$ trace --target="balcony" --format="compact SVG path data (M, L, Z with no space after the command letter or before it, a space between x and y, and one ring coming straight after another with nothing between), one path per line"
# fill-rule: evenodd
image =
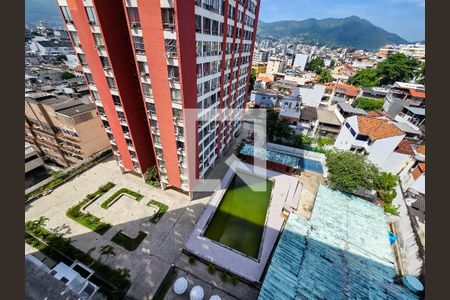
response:
M175 23L163 23L163 28L164 30L175 31Z

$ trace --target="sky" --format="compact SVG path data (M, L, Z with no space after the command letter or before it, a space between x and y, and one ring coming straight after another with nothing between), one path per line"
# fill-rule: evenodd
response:
M283 20L302 20L310 18L322 19L325 18L339 18L348 17L354 15L363 18L380 27L390 32L394 33L411 42L425 40L425 0L261 0L260 16L260 20L267 22Z
M328 18L341 18L355 15L365 19L386 30L397 34L409 41L420 41L425 39L425 0L261 0L260 17L262 21L269 22L281 20L303 20L309 18L315 18L319 19ZM55 0L26 0L26 18L34 23L43 17L49 21L49 23L60 22L60 17L58 13Z

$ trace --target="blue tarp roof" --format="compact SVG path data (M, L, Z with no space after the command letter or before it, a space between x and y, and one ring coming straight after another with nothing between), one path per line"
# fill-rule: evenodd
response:
M332 190L325 186L321 185L316 197L311 220L307 221L291 213L272 258L259 295L258 300L317 299L419 299L405 288L392 282L395 275L394 259L388 236L388 228L385 216L382 209L358 197Z

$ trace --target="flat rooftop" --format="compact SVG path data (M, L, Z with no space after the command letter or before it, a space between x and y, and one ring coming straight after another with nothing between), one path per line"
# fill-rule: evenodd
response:
M311 219L307 221L294 214L290 215L273 255L258 298L260 300L323 299L419 299L404 287L394 283L395 272L394 257L389 242L387 221L382 208L358 197L333 190L321 184L317 194Z

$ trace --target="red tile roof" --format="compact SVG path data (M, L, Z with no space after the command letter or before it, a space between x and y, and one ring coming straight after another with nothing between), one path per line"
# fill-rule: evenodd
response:
M371 117L361 116L357 116L358 126L360 134L369 136L371 140L375 140L387 138L395 136L404 135L404 132L402 131L385 119Z
M337 88L340 89L345 90L345 94L350 97L355 97L359 94L360 90L359 88L354 86L341 83L336 83L338 84L330 84L326 87L328 90L332 90Z
M425 155L425 145L420 145L416 148L416 152L421 153L419 154Z
M412 147L412 143L406 140L402 140L399 144L395 150L395 152L405 154L407 155L414 156L414 152Z
M425 98L425 92L420 91L413 89L409 89L410 94L414 97L421 98Z

